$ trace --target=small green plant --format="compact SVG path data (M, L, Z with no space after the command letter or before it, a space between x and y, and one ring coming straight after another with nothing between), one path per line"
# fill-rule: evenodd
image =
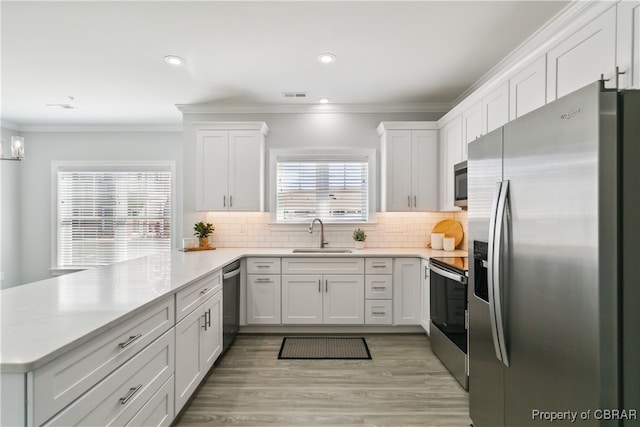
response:
M359 241L363 242L365 241L367 237L365 232L359 228L353 231L353 240L355 241Z
M212 234L215 229L214 225L210 223L205 223L201 221L194 225L194 232L195 230L194 236L198 236L200 238L205 238Z

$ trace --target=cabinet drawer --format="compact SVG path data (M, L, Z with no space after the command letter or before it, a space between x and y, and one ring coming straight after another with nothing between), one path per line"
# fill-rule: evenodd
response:
M315 258L299 257L301 258L282 258L282 274L364 274L364 258L339 257Z
M393 263L392 258L365 258L365 274L392 274L392 267Z
M280 274L281 270L280 265L280 258L247 258L247 274Z
M146 426L144 427L166 426L170 426L175 416L174 407L174 376L171 376L143 407L126 425L131 427Z
M365 275L365 299L392 299L393 295L392 288L392 275Z
M392 325L392 300L365 300L365 324Z
M206 276L200 279L186 288L176 293L176 323L187 315L209 298L216 292L222 288L222 270L218 270L213 273Z
M82 396L44 425L51 426L65 426L88 425L94 426L125 425L140 411L149 400L174 373L174 328L170 330Z
M174 301L172 296L138 314L121 324L41 367L34 372L34 422L38 426L73 401L100 381L169 329L175 324Z

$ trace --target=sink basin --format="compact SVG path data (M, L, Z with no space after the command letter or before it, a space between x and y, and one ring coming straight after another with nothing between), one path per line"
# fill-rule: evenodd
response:
M291 251L294 253L349 253L353 252L349 249L329 248L298 248Z

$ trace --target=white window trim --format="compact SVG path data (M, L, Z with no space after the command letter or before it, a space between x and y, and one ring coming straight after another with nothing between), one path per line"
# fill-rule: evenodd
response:
M277 163L280 158L301 157L313 157L334 158L339 159L348 156L353 156L366 157L368 161L369 178L368 181L368 221L365 223L361 222L329 223L325 223L325 230L336 229L351 229L355 225L361 225L375 224L374 220L376 211L377 201L377 151L374 149L351 149L337 147L339 148L323 148L287 149L273 149L269 150L269 179L268 194L270 218L270 227L272 231L298 231L303 227L308 227L308 221L297 223L277 223Z
M171 210L172 214L171 223L172 230L171 235L171 248L176 247L178 224L178 217L176 209L176 161L52 161L50 178L51 186L51 237L50 235L51 248L50 271L52 275L57 276L68 273L95 268L97 267L89 267L81 269L75 268L60 268L57 264L57 237L58 233L57 220L57 188L58 180L57 175L59 171L64 171L68 170L77 171L112 171L120 169L130 169L135 168L141 170L156 170L161 169L165 170L169 169L171 173Z

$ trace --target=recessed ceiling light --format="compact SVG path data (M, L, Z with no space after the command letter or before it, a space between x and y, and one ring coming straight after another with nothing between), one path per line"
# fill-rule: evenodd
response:
M319 98L319 103L324 104L326 104L330 102L330 99L328 98L321 98L320 100Z
M317 60L321 63L327 64L332 63L336 61L336 57L334 54L330 53L323 53L317 57Z
M181 65L185 63L185 61L183 58L176 56L172 55L168 55L164 57L165 62L166 62L172 65Z

